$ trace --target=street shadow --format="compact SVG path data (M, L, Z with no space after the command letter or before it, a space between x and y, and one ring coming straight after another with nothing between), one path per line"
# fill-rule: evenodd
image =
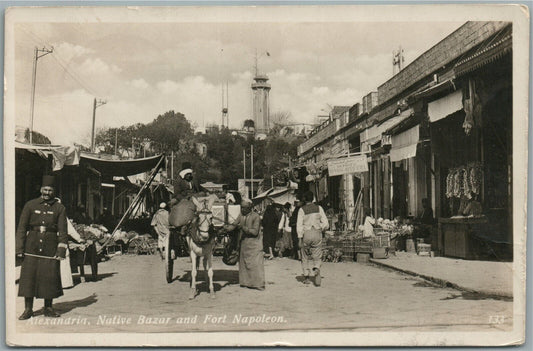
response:
M305 279L306 278L302 275L298 276L295 277L295 278L299 283L303 283Z
M97 297L96 293L86 297L78 300L55 303L53 305L54 310L58 312L59 314L63 314L71 311L77 308L84 307L88 306L97 302ZM44 307L34 312L34 316L43 315Z
M111 272L113 273L98 274L96 278L96 280L94 280L91 274L86 274L85 276L86 282L94 282L102 280L113 276L119 273L117 272ZM73 280L74 286L76 286L83 283L81 280L81 275L78 274L73 276Z
M239 284L239 272L236 270L213 270L213 277L214 281L213 284L215 292L219 291L225 287L230 285L234 285ZM196 279L197 283L197 287L199 291L208 291L208 278L206 273L202 270L198 270ZM189 270L177 278L177 277L172 280L177 280L181 282L191 282L191 271ZM218 282L225 282L221 283Z

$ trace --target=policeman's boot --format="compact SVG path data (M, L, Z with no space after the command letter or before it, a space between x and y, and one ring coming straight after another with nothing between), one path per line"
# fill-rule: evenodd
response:
M44 312L44 316L49 317L56 318L61 316L52 308L52 299L45 299L45 305Z
M25 309L23 313L19 316L19 320L26 320L32 317L33 317L33 298L31 297L26 297L25 300Z

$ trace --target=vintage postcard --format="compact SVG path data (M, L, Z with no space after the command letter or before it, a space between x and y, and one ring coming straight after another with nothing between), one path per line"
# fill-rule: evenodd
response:
M6 333L8 346L493 346L523 344L525 339L526 216L529 82L529 9L520 5L453 5L379 6L341 5L303 6L47 7L15 7L5 10L4 158L5 162Z

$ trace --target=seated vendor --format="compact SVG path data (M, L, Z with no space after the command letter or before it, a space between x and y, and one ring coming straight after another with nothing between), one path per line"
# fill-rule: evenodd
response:
M422 206L423 208L420 214L415 218L414 223L414 227L412 236L415 244L417 244L417 239L421 238L425 241L430 239L432 229L434 224L433 211L427 198L423 198L422 201Z
M471 195L471 199L466 206L462 213L462 215L466 216L470 216L477 217L482 215L482 208L481 204L478 200L478 196L476 194L472 193Z

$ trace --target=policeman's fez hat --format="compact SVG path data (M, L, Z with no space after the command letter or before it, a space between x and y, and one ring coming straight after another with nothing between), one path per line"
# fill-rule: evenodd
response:
M55 177L52 175L44 175L42 179L42 187L55 187Z

